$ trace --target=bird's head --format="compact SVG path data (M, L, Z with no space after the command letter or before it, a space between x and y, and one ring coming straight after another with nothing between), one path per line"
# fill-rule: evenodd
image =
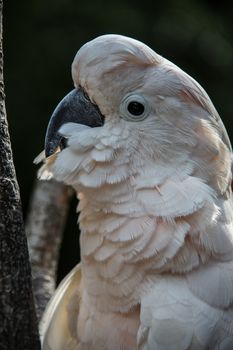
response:
M176 66L140 42L130 38L118 35L104 35L93 40L84 45L77 53L72 65L72 73L75 89L66 96L55 109L48 126L45 143L45 151L48 161L41 173L45 173L46 168L61 180L73 184L74 180L74 168L77 173L82 168L89 174L95 166L95 161L109 161L113 158L125 157L125 163L130 157L131 161L129 172L134 176L135 168L143 170L146 162L155 166L169 168L170 173L180 171L185 168L187 172L192 173L208 182L216 189L223 193L229 184L230 170L230 159L229 154L231 147L224 127L215 109L208 96L198 83ZM86 151L102 153L102 156L92 156L89 162L84 161Z

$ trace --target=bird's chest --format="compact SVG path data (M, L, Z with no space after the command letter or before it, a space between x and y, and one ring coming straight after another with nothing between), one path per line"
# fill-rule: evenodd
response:
M118 313L101 313L96 310L92 309L92 307L84 302L80 306L80 311L78 321L78 333L79 345L77 350L123 350L132 350L137 348L137 334L139 326L139 306L132 311L124 314Z

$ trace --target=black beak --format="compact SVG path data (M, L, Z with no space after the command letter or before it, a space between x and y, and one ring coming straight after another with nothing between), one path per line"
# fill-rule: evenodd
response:
M45 140L45 153L46 157L47 157L53 154L59 145L61 149L65 147L65 141L63 137L59 134L59 130L62 125L69 122L73 122L85 125L92 127L96 127L104 125L104 117L101 113L97 105L93 104L90 100L87 95L81 87L73 90L63 98L56 108L52 115L48 125Z

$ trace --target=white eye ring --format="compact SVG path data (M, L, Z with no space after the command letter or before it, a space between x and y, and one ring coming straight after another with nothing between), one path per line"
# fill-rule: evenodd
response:
M122 118L129 121L141 121L145 119L149 114L151 109L148 103L144 97L140 95L134 94L127 94L122 100L120 106L120 114L121 118Z

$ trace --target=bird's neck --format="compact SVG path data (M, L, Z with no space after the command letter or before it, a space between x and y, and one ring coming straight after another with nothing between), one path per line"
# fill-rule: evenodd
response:
M138 304L139 296L139 286L144 278L142 271L137 271L138 265L133 259L136 253L140 251L149 241L150 232L155 229L155 220L142 213L136 213L135 202L135 194L129 182L125 182L117 185L104 185L97 189L87 190L79 194L79 203L80 215L79 219L81 231L80 243L81 251L83 282L86 288L87 293L93 302L99 309L107 311L110 308L115 311L126 311L134 305ZM144 232L148 231L148 237L145 237Z
M208 203L212 199L203 183L194 178L188 176L184 179L165 179L157 186L153 176L146 179L135 176L116 184L104 184L97 188L84 188L79 194L79 202L81 236L80 240L82 264L83 285L88 299L101 310L106 310L125 312L138 304L142 295L162 272L184 273L200 263L200 251L197 255L195 244L190 238L190 234L192 223L205 208L204 202ZM208 215L213 218L214 210L208 210ZM202 261L208 257L203 253Z

